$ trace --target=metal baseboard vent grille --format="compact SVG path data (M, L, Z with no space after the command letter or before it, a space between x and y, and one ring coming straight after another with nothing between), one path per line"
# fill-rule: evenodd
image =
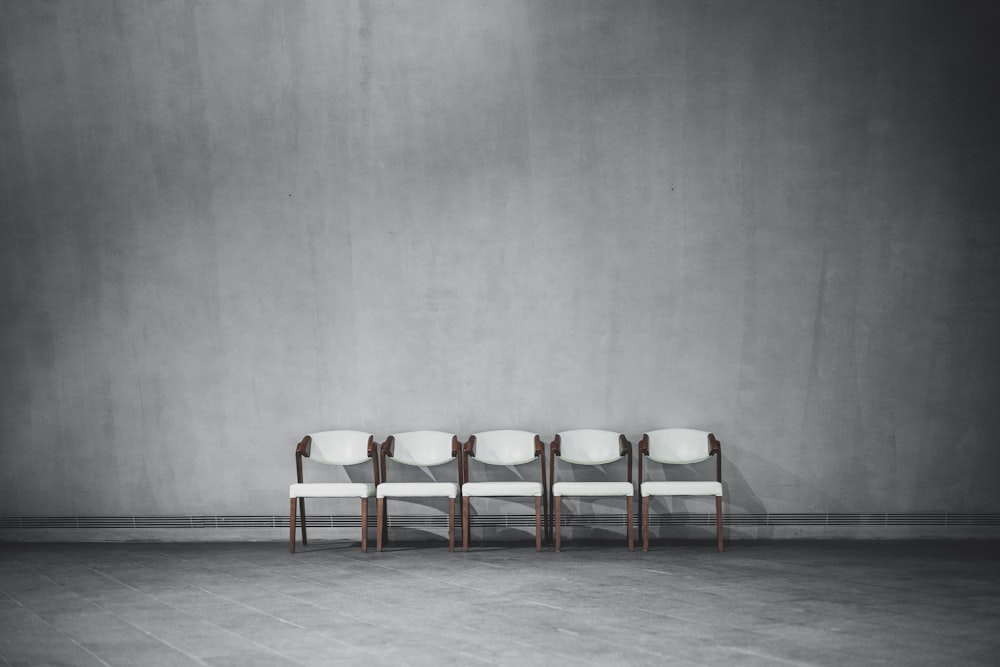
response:
M288 528L289 517L280 515L179 515L173 516L0 516L0 530L49 529L169 529ZM835 526L846 527L911 526L1000 526L1000 513L779 513L737 514L724 514L724 524L728 526ZM512 527L534 528L534 514L476 514L471 517L472 526L497 528ZM654 513L648 518L651 526L674 525L715 526L715 513L686 513L666 514ZM447 515L394 515L390 514L389 523L392 528L447 528ZM623 513L586 515L562 515L561 520L563 526L625 526L626 518ZM322 515L308 515L307 527L360 528L360 516ZM375 516L371 515L368 524L375 527Z

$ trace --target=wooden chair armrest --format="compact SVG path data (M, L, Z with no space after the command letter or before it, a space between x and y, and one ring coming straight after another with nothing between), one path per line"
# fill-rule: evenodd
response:
M548 503L549 483L546 474L546 465L544 451L545 446L539 435L535 434L535 456L539 458L541 469L541 478L543 493L545 497L544 501L547 514Z
M296 478L298 483L303 483L303 476L302 461L303 457L309 457L311 452L311 436L307 435L297 444L295 453L296 473Z
M716 463L717 475L717 480L720 484L722 481L722 466L721 443L716 438L713 433L709 433L708 438L709 440L710 456L717 455Z
M392 458L394 455L394 436L390 435L380 446L380 454L383 458L386 457Z
M370 435L367 444L367 449L368 457L372 459L373 473L373 480L376 486L381 483L380 465L379 448L374 439L374 435Z
M627 457L627 481L632 483L632 476L633 454L632 445L626 438L624 434L620 434L620 455Z
M638 444L639 455L638 456L638 479L640 486L644 480L643 474L643 457L649 455L649 438L648 433L644 433Z
M471 434L469 440L464 443L463 450L463 455L460 462L461 469L464 476L462 482L463 484L468 481L470 476L469 469L469 458L476 455L476 436Z
M311 436L307 435L296 445L296 457L310 457L311 451L311 445L312 441Z
M549 475L550 477L549 494L552 493L551 489L553 484L555 484L556 469L555 464L556 457L561 456L561 439L559 434L556 434L554 439L550 444L550 456Z
M389 435L379 448L380 454L379 460L380 474L380 483L387 481L387 470L386 461L387 457L390 458L394 455L394 436Z

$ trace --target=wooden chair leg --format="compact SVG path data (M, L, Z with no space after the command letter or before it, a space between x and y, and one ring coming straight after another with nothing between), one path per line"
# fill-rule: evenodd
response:
M296 498L291 498L290 505L290 513L289 522L290 526L289 537L289 543L290 553L295 553L296 513Z
M384 516L385 502L385 498L377 498L377 542L376 547L378 552L382 552L384 526L385 520Z
M642 499L642 529L643 551L645 552L649 550L649 497L645 495Z
M634 551L633 520L633 506L634 500L633 496L626 496L627 514L627 539L629 552Z
M554 522L555 544L555 550L559 553L561 546L560 526L561 522L561 496L554 496Z
M536 552L540 552L541 550L542 531L541 520L541 496L535 496L535 519L536 537L535 542L536 548Z
M302 542L304 546L308 544L307 540L306 523L305 498L299 498L299 503L301 519L301 528Z
M455 507L455 498L449 498L449 552L454 552L454 529Z
M361 527L362 533L361 548L363 553L367 553L367 540L368 508L368 498L366 497L361 499Z
M547 493L543 497L544 505L543 509L544 513L545 534L544 539L546 544L551 543L552 536L551 533L551 516L550 512L551 504L549 494Z
M722 526L723 522L722 515L722 496L716 496L716 511L717 541L717 547L719 552L723 552L723 539Z
M469 548L469 531L470 527L469 506L469 496L463 496L462 503L462 536L463 552L467 552Z
M382 509L380 513L383 519L382 528L382 538L384 543L389 543L388 526L388 510L387 499L384 498L380 501Z
M641 499L637 506L638 515L637 526L637 532L638 530L637 538L638 542L642 540L643 532L643 515Z

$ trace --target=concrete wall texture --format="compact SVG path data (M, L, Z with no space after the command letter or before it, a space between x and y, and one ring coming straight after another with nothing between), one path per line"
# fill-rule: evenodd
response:
M994 28L998 15L991 2L689 2L365 1L55 2L4 0L0 5L0 313L0 514L280 514L286 510L295 444L305 432L338 427L372 430L379 438L398 430L524 428L543 435L581 426L624 431L634 442L645 429L679 425L714 430L723 443L729 507L734 512L995 511L1000 510L1000 452L991 435L1000 374L997 76Z

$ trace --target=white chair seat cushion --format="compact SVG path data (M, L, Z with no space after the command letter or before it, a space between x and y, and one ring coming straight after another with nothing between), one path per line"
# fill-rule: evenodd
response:
M368 483L297 483L290 486L290 498L319 497L344 498L348 497L367 498L375 494L375 485Z
M456 498L459 490L457 483L442 483L400 482L398 483L383 483L378 485L376 493L378 498L395 497L443 497Z
M516 482L498 481L496 482L473 482L465 483L462 487L462 496L505 497L526 497L542 495L542 485L537 482L530 482L522 481Z
M647 481L639 485L642 497L655 496L723 496L722 484L718 482L704 481Z
M552 487L553 496L595 496L599 497L630 496L634 495L634 485L630 482L557 482Z

